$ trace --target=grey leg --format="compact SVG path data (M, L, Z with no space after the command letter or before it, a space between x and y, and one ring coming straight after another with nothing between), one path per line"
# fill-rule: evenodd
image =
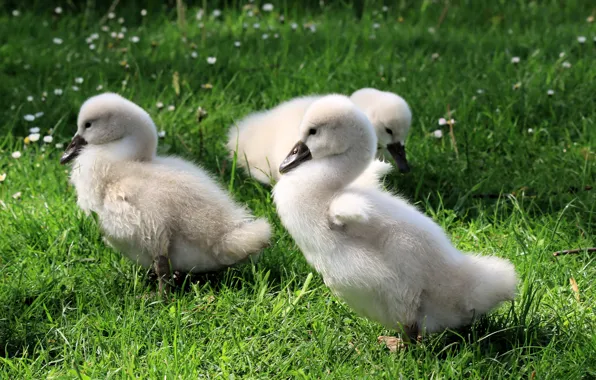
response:
M162 255L158 255L154 262L154 267L157 277L158 275L159 287L159 295L167 296L168 292L170 277L171 277L170 272L170 268L169 261L167 257Z

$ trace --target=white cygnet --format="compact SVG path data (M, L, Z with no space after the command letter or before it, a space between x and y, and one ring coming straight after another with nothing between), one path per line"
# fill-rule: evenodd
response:
M306 110L312 103L323 96L303 96L284 102L272 109L251 114L229 129L227 148L231 155L237 154L237 164L251 173L249 174L262 183L269 184L279 180L280 174L278 168L284 158L298 138L299 127ZM412 115L407 103L400 97L392 93L371 89L361 89L352 95L352 101L365 112L372 122L377 134L380 148L387 148L395 160L400 171L407 173L410 169L406 159L404 142L410 127ZM370 172L380 167L371 166L367 171L370 177L382 177L387 171L375 173Z
M160 280L160 292L163 280L170 274L170 269L186 272L207 272L230 266L259 253L268 243L272 229L266 219L254 219L249 210L233 201L208 173L196 165L177 157L156 157L157 131L151 117L140 107L116 94L106 93L88 99L79 110L77 132L61 158L62 165L73 160L70 182L75 186L80 208L87 213L94 212L98 215L101 228L107 242L132 260L146 267L153 265Z
M392 329L402 328L409 338L417 338L419 333L430 333L467 324L504 301L513 299L517 282L516 270L509 261L495 257L462 254L454 247L439 225L402 199L385 191L372 187L355 188L348 185L372 162L377 146L377 139L369 120L347 97L334 95L319 99L308 108L299 129L299 139L280 167L281 177L273 190L274 201L282 222L302 251L306 259L322 276L327 286L358 313Z

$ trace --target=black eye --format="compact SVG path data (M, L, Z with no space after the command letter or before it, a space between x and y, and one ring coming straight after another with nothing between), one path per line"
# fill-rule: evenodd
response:
M389 135L393 135L393 131L391 129L387 128L385 128L385 130Z
M91 122L86 122L84 126L86 127L84 128L90 128L92 126Z
M309 135L315 135L317 132L317 130L313 128L312 128L310 129L309 130Z

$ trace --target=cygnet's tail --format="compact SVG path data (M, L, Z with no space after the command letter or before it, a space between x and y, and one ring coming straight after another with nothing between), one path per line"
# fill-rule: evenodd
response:
M256 219L245 222L224 234L220 240L215 246L213 250L220 261L224 264L230 265L238 262L246 258L251 255L258 253L262 249L267 246L271 235L271 227L266 219Z
M466 257L467 272L471 279L471 285L469 299L469 307L475 310L476 315L484 314L492 309L502 302L514 299L518 281L514 266L508 260L492 256L481 256L471 255Z
M380 188L383 177L389 173L393 169L392 165L386 162L376 159L365 169L363 173L352 182L351 186L355 186L363 188Z

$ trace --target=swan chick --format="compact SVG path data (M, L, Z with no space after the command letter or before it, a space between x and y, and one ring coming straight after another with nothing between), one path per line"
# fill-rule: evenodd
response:
M226 147L233 159L236 154L236 163L262 184L274 184L280 178L279 165L298 138L299 126L308 107L314 102L322 97L322 95L311 95L292 99L284 102L271 109L250 114L229 129ZM362 89L352 94L352 101L363 110L372 122L378 137L379 148L386 148L391 154L400 172L405 173L410 171L405 152L405 140L410 127L412 115L407 103L398 95L373 89ZM390 169L380 171L362 180L361 185L369 184L372 177L382 178ZM382 168L380 164L370 168L371 171Z
M87 213L94 212L99 216L100 227L108 244L142 266L153 266L160 280L160 294L165 280L169 278L171 269L186 272L206 272L221 269L245 260L254 255L267 245L271 234L271 227L265 219L254 218L249 210L233 201L209 174L198 166L177 157L160 157L156 155L157 131L151 117L139 106L117 94L105 93L90 98L81 106L77 123L77 132L61 158L61 164L72 162L70 181L75 187L79 207Z
M349 184L370 165L377 147L377 138L369 119L345 96L331 95L314 102L307 110L299 130L299 139L280 166L281 177L273 190L273 196L280 219L303 253L308 263L321 274L326 285L358 313L391 329L403 331L409 339L416 339L419 333L430 333L467 324L477 316L486 313L504 301L514 299L517 282L516 270L509 261L496 257L463 254L454 247L439 225L404 200L376 187L354 187Z
M405 141L411 125L412 117L411 109L405 100L397 94L390 92L382 91L372 88L363 88L353 93L350 98L366 115L371 122L375 130L380 148L386 148L395 161L399 171L403 173L407 173L411 170L406 157Z

